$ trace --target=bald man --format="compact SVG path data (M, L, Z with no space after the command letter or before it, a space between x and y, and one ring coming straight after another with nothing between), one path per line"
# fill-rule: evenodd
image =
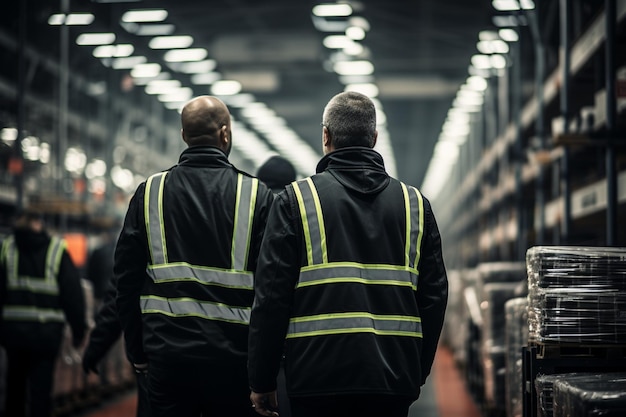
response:
M182 153L177 164L168 170L154 174L139 186L131 200L115 252L114 277L117 283L117 310L124 331L127 353L137 372L146 376L149 388L151 412L155 416L252 416L246 370L248 325L253 296L253 276L268 212L273 199L273 193L255 178L235 168L228 160L232 142L230 114L224 103L215 97L201 96L188 102L181 113L182 139L189 146Z

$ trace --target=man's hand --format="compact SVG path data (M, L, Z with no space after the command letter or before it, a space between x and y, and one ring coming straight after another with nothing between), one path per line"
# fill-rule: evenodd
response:
M256 412L264 416L273 417L278 417L279 415L277 411L278 409L277 392L275 391L270 392L266 393L257 393L252 391L250 397L252 405Z

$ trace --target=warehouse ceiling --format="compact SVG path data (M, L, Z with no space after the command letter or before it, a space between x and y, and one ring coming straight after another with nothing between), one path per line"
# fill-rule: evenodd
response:
M238 81L245 96L266 104L310 149L300 148L296 152L320 156L321 116L324 106L333 95L344 90L345 84L353 81L340 76L332 67L340 50L327 48L323 42L328 35L343 34L352 22L364 29L365 37L356 40L360 54L351 56L351 60L366 60L372 63L374 71L367 79L373 81L378 89L377 100L386 120L380 127L387 132L389 148L386 158L390 171L403 180L419 186L422 181L447 112L458 89L466 80L471 56L475 54L478 34L481 30L494 29L492 22L494 11L490 0L368 0L348 2L353 12L347 17L314 17L311 10L319 3L302 0L149 0L124 2L73 0L67 2L70 12L91 12L96 18L88 27L70 27L70 69L85 79L95 81L108 71L119 73L124 70L114 69L93 56L94 46L78 46L75 41L81 32L103 31L116 33L116 44L133 44L135 55L145 56L148 62L157 63L196 95L211 93L210 85L193 83L192 76L176 70L163 59L167 51L148 47L152 37L139 34L141 28L149 25L120 23L125 11L142 9L165 9L168 15L159 24L169 25L170 35L190 35L193 40L191 47L205 49L215 66L213 70L221 79ZM54 60L59 54L59 27L47 24L51 15L61 12L65 0L19 0L27 5L27 45ZM1 31L16 36L19 20L4 12ZM30 84L27 89L47 88L54 92L54 87ZM269 148L283 153L276 144L268 141ZM240 121L239 107L233 103L233 112ZM135 85L134 89L142 92L143 86ZM11 2L13 8L18 8L18 2ZM271 130L262 139L272 136ZM165 110L176 115L175 110Z

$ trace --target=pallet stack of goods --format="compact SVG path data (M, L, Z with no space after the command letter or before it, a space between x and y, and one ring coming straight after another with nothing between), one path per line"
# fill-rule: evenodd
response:
M576 373L594 374L589 381L583 383L576 379L574 386L598 384L594 399L599 407L610 395L604 396L600 393L604 382L615 379L614 371L626 371L626 280L626 248L596 247L537 246L529 249L527 253L528 295L528 320L529 330L528 345L524 353L524 416L549 416L548 404L554 399L554 417L586 415L569 413L568 407L558 407L557 388L563 386L561 404L564 400L576 403L571 397L576 395L578 388L573 388L569 379ZM542 375L563 375L548 379ZM606 403L607 411L614 405Z
M526 296L509 299L505 304L505 321L504 325L505 331L505 364L506 372L505 377L506 413L507 417L522 417L523 413L523 400L521 387L523 383L522 375L523 369L523 357L521 347L527 343L528 337L528 301Z

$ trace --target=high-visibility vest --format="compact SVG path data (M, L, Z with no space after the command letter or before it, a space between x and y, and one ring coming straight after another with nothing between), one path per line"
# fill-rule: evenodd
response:
M9 294L6 304L3 309L3 319L7 321L37 322L41 323L54 322L65 322L64 311L59 306L58 298L59 294L59 287L57 278L65 245L65 240L52 236L46 255L44 277L35 277L20 275L18 270L19 260L19 254L13 236L9 236L3 243L1 255L6 267L7 275L7 289ZM30 293L31 297L20 295Z
M424 213L423 198L417 189L401 183L404 200L406 223L404 265L368 264L352 262L329 262L326 245L326 232L324 224L324 217L317 190L311 178L308 178L292 183L300 212L306 248L307 264L301 267L295 292L304 291L309 287L331 285L339 283L353 283L363 285L394 286L409 287L416 292L419 274L418 268L424 227ZM422 338L421 318L417 315L387 315L375 314L370 311L357 311L335 312L326 314L306 315L296 307L296 314L290 318L287 335L287 339L343 334L368 333L380 336L397 336Z
M156 285L180 281L195 282L203 286L223 287L248 291L253 291L253 273L246 269L248 255L252 232L252 226L258 186L258 179L238 174L237 192L233 236L231 250L231 267L227 269L192 264L185 262L170 262L168 258L166 234L163 217L163 191L167 171L150 176L146 183L144 199L144 213L150 257L146 272ZM233 306L222 303L205 301L194 298L192 294L179 295L175 297L165 297L153 295L143 295L139 298L142 314L161 314L172 317L194 317L249 325L251 306Z

